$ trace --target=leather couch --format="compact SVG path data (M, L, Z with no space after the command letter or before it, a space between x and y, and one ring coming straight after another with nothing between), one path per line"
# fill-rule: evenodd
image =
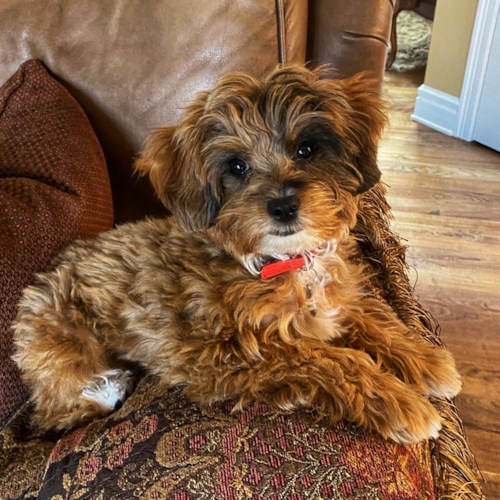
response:
M355 1L343 0L196 0L191 2L154 0L147 3L112 1L0 0L0 83L6 81L25 59L40 59L82 105L102 145L110 174L116 223L162 212L162 207L152 194L149 183L139 183L131 174L131 162L151 127L176 123L182 109L198 90L209 88L221 75L239 70L262 77L278 64L303 63L309 61L332 64L343 75L348 76L363 70L371 72L381 84L392 13L392 0Z
M9 326L21 291L67 243L79 237L92 237L116 224L149 216L166 215L147 181L133 175L132 163L151 127L176 123L183 108L199 90L209 88L223 73L245 71L261 78L278 64L332 64L340 77L368 70L381 90L394 0L149 0L144 2L120 0L0 0L0 134L0 261L2 306L0 320L0 498L324 498L433 498L443 493L444 471L435 463L444 458L431 442L403 448L342 422L330 429L315 421L314 410L285 416L264 405L254 405L240 415L230 414L231 402L207 409L188 402L178 387L165 394L158 391L153 379L146 376L124 406L112 416L64 435L44 434L30 426L28 394L9 358L11 351ZM373 283L376 293L398 302L387 272L393 264L404 279L404 253L389 230L382 185L365 198L358 230L368 256L380 255L381 269L374 269L387 280ZM433 338L432 324L418 322L423 334ZM386 262L386 244L396 246L392 263ZM22 63L33 58L42 62L48 72L37 62Z

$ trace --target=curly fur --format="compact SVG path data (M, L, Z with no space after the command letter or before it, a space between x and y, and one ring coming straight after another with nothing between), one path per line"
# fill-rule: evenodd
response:
M363 75L342 81L325 78L324 71L293 67L276 70L263 82L241 73L224 78L210 91L202 93L186 110L179 127L161 128L151 134L136 165L140 172L148 174L161 200L174 215L170 218L123 225L90 241L77 241L62 253L47 272L37 276L34 284L25 290L14 327L16 352L14 357L33 393L37 422L44 427L67 428L111 412L109 402L90 397L102 385L115 395L117 380L128 378L130 366L138 366L157 374L164 385L183 384L190 399L205 403L236 397L239 408L252 401L265 401L286 411L313 406L332 422L345 418L399 442L411 442L437 436L441 419L426 395L453 397L461 387L451 354L421 341L399 320L391 308L370 295L362 286L367 272L356 257L356 246L349 232L356 222L358 194L370 189L381 176L376 164L376 143L385 125L384 104ZM290 271L263 281L257 272L267 260L307 254L317 250L313 270ZM268 201L292 195L301 202L297 218L285 224L269 214ZM249 167L247 172L237 176L229 167L235 158ZM305 159L298 154L301 143L312 147L312 154ZM112 383L106 378L109 373L116 375Z

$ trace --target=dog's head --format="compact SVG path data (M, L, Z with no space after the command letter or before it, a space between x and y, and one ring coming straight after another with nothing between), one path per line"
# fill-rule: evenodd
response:
M356 195L368 190L379 180L380 174L376 162L376 144L385 124L384 103L372 89L374 84L360 75L344 80L326 79L324 69L310 70L300 67L290 67L275 71L263 82L241 73L221 79L213 90L199 94L193 104L187 108L178 127L156 129L151 135L137 163L138 171L148 174L160 198L188 231L206 231L215 243L238 257L246 255L299 254L319 247L329 240L341 238L356 222Z

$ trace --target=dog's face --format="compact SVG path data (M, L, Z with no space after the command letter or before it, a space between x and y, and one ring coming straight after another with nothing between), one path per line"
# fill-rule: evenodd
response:
M277 70L264 83L240 74L223 78L212 91L202 93L186 111L179 127L158 129L150 137L136 167L142 172L148 173L159 197L188 230L206 230L215 243L240 258L247 255L262 256L277 254L293 255L316 249L330 240L342 238L356 222L356 195L370 189L381 177L376 162L376 143L385 124L384 105L379 96L371 90L372 83L360 77L344 80L323 79L322 71L293 67Z

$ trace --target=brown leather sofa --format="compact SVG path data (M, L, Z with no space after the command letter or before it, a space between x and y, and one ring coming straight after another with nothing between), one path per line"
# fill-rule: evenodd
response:
M433 498L459 490L470 479L469 491L479 491L460 424L451 414L449 439L459 439L463 465L452 459L433 442L403 447L359 430L345 421L332 429L315 422L313 410L285 416L264 405L254 405L238 416L230 414L231 403L204 409L187 401L179 388L161 394L150 377L145 377L123 407L112 416L62 436L42 433L30 427L28 395L11 360L10 327L21 290L66 244L79 237L92 237L116 223L166 214L147 181L133 175L132 162L152 126L175 124L182 109L199 90L208 88L223 74L240 70L262 77L278 64L304 63L331 64L341 77L369 70L381 89L394 0L156 0L129 2L122 0L0 0L0 117L0 299L0 498L9 498L229 498L389 498L394 499ZM382 185L364 197L357 233L368 258L373 258L378 278L373 281L374 291L391 302L401 317L435 343L436 326L414 300L404 270L404 252L389 229ZM411 314L398 309L403 301L411 301ZM41 60L49 73L37 62L20 64L29 59Z
M153 195L148 182L140 183L131 175L131 159L136 154L149 130L154 126L176 123L182 109L198 90L210 87L222 74L240 70L262 77L278 64L303 63L307 60L332 64L344 76L363 70L371 71L381 83L392 13L392 0L353 2L345 0L197 0L190 2L155 0L144 4L140 2L100 1L0 0L0 83L5 82L25 59L40 59L82 105L103 147L111 179L116 223L154 213L162 213L162 208Z

